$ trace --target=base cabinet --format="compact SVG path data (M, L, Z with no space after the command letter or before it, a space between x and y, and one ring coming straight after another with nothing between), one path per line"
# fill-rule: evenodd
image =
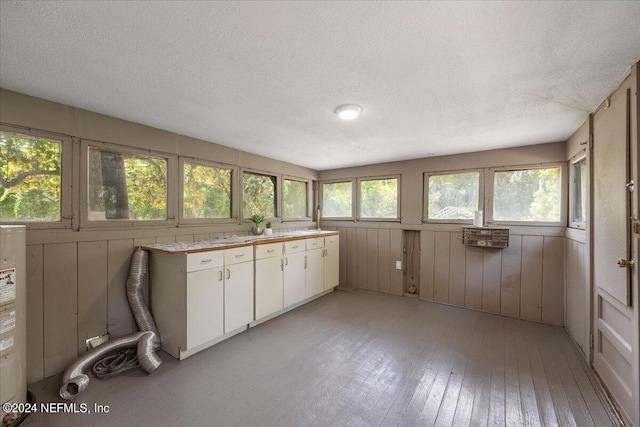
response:
M339 285L339 247L336 243L335 245L327 246L324 253L324 290L328 290L335 287Z
M281 254L278 257L259 259L255 261L255 290L256 294L255 303L255 318L260 319L283 309L283 261Z
M305 276L306 280L305 287L305 297L309 298L323 292L324 290L324 281L323 277L324 273L324 249L313 249L306 252L307 259Z
M242 263L225 266L224 305L224 333L228 333L247 325L254 320L254 295L253 272L253 262Z
M284 307L288 307L297 303L305 299L306 297L305 284L306 280L305 273L305 259L306 253L303 251L295 253L285 254L284 279Z
M224 282L222 278L222 268L217 268L188 273L186 287L186 326L186 350L193 349L224 334L223 322L224 318L223 314L224 310L223 300L224 290Z

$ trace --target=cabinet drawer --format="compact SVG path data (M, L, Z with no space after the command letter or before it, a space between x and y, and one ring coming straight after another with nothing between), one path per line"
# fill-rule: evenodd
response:
M272 244L256 245L255 259L271 258L270 257L282 256L283 250L283 243L270 243Z
M316 249L324 247L324 237L321 237L317 238L312 238L306 239L306 248L307 250Z
M253 260L253 246L246 246L242 247L224 250L224 265L230 265Z
M202 252L189 254L186 255L186 272L190 272L202 270L219 267L222 267L224 259L223 256L223 251L210 251L206 252Z
M339 243L339 236L337 235L333 236L329 236L325 238L325 246L331 246L338 245Z
M299 252L307 250L306 249L306 247L305 240L292 240L294 241L289 241L285 242L285 253L287 254Z

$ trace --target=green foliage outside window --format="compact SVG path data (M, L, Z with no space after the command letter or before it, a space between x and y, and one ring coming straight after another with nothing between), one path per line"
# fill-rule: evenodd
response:
M143 156L127 153L101 150L90 146L89 153L89 220L163 220L167 218L167 159Z
M325 218L348 218L352 217L352 181L347 182L327 183L322 184L322 216Z
M299 181L284 179L283 188L283 218L304 218L308 216L307 211L307 183Z
M360 181L360 218L398 218L398 178L390 178L384 179L366 180Z
M428 179L428 219L473 219L474 215L474 211L478 209L479 203L479 172L468 172L466 173L460 173L437 175L431 175Z
M232 170L195 164L184 162L183 175L184 184L183 193L184 197L183 216L186 219L201 218L231 218L231 194Z
M561 176L560 167L553 167L549 168L527 169L509 171L496 171L494 177L494 196L493 219L500 221L523 221L546 222L559 222L561 218Z
M243 172L243 218L249 218L254 214L258 214L263 215L267 218L276 218L276 177L246 172Z
M17 134L2 132L0 136L0 221L29 221L52 222L60 221L61 217L61 168L62 142Z

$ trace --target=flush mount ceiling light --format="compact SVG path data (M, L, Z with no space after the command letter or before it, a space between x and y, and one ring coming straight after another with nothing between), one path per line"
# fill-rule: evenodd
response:
M351 120L357 118L362 110L361 106L350 104L352 105L344 105L337 107L335 111L338 116L342 119L347 120Z

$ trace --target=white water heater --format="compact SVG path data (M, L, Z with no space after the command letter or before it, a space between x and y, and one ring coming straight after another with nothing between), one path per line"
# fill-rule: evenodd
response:
M26 380L26 268L25 264L26 252L26 246L25 225L0 225L0 403L27 403ZM0 421L6 416L5 409L0 409Z

